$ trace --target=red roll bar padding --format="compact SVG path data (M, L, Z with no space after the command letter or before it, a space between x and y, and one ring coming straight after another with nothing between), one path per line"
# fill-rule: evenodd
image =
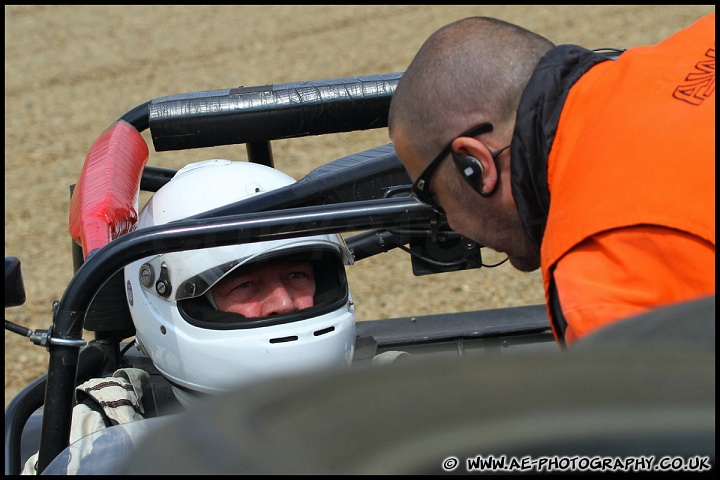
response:
M82 246L84 259L91 252L104 246L112 240L134 229L137 221L138 198L140 181L144 167L148 159L148 148L143 138L136 128L124 120L118 120L98 137L90 148L71 199L69 218L70 234L77 243Z

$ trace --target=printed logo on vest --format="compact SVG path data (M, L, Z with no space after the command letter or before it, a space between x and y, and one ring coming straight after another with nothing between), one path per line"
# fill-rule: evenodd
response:
M678 86L673 93L673 97L682 101L698 106L706 99L713 95L715 88L715 49L711 48L706 52L705 57L695 65L695 71L688 74L684 83Z

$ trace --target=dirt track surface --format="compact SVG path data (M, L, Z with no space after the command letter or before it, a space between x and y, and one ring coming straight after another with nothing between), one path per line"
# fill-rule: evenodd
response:
M557 44L574 43L590 48L611 47L623 48L655 43L716 9L710 6L229 6L5 6L5 255L21 258L27 296L26 305L6 310L6 319L37 330L50 327L52 301L60 298L73 273L68 230L69 186L76 182L88 150L94 139L123 113L150 99L177 93L403 71L423 41L436 29L456 19L476 15L494 16L523 26L548 37ZM540 273L522 274L508 266L427 277L413 277L408 255L394 251L348 269L359 320L543 303ZM389 142L386 130L278 142L273 145L276 167L297 178L329 160ZM47 369L47 352L21 336L5 332L5 403ZM187 163L210 158L246 159L244 147L235 146L191 151L154 153L151 146L150 165L176 169ZM486 253L488 262L502 259L492 252Z

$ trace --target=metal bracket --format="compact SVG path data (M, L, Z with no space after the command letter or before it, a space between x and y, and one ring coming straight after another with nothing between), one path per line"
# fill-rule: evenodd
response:
M81 348L87 345L87 341L83 339L65 339L54 337L52 337L52 327L47 330L40 329L33 331L27 328L5 320L5 328L10 331L28 337L33 344L48 348L51 345L75 347Z

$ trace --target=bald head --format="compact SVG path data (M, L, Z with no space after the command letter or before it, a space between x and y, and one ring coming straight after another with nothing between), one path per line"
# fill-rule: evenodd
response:
M496 130L511 132L515 122L515 113L523 91L539 59L555 45L540 35L506 22L488 17L470 17L450 24L440 29L427 39L401 78L392 99L389 114L389 128L391 137L394 129L402 128L404 134L418 152L422 152L426 161L454 136L476 124L486 121L493 123Z

